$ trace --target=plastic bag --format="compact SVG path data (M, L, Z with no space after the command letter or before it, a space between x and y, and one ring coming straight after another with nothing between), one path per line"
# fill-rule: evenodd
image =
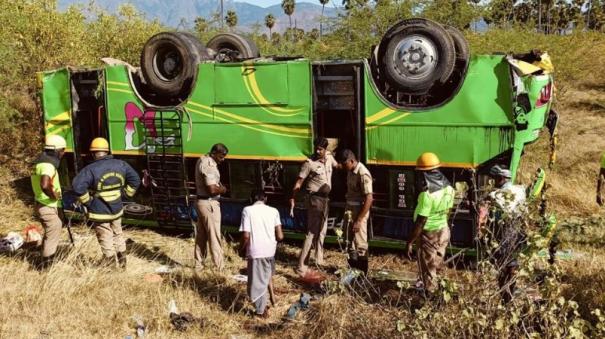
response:
M16 251L23 245L24 241L22 236L18 233L14 232L10 232L7 236L2 239L0 239L0 252L9 252L11 253Z

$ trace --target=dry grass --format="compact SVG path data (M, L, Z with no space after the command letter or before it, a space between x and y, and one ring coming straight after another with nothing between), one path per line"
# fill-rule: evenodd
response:
M97 337L118 338L135 333L134 316L143 319L149 337L281 337L362 338L430 335L434 337L463 336L514 337L522 334L520 325L508 325L497 331L493 324L513 313L500 307L492 271L482 273L448 268L441 273L459 285L452 292L455 300L447 304L426 302L414 293L397 287L394 283L379 283L353 291L345 291L323 294L298 284L293 273L298 247L290 245L280 245L275 283L278 301L267 322L250 319L251 308L246 299L245 284L234 281L230 276L246 266L229 246L227 250L227 273L218 274L210 271L196 276L191 269L193 244L190 238L162 235L151 231L132 229L127 231L129 268L125 271L113 271L96 267L101 254L93 234L85 225L75 228L76 244L72 249L65 234L60 250L62 260L49 271L41 273L34 268L39 255L36 251L21 251L13 256L0 256L0 284L4 298L0 306L0 337L80 338ZM588 315L602 298L604 275L599 263L604 255L597 250L584 248L579 262L562 263L565 295L584 303L579 310ZM20 229L32 221L30 202L18 200L16 186L3 184L0 188L8 208L0 211L0 234ZM168 317L168 305L171 299L175 301L180 312L187 311L202 319L203 326L195 326L184 332L174 331ZM372 257L371 268L416 271L415 265L395 254L383 253ZM302 292L310 292L320 298L312 301L310 310L304 312L293 322L283 322L281 318ZM175 266L174 272L163 276L162 282L149 282L145 277L161 265ZM327 260L332 266L344 265L344 255L333 249L327 252ZM528 323L547 337L557 337L556 333L546 331L539 319ZM580 293L576 289L587 277L600 283ZM563 323L569 312L565 309L557 310L552 316ZM529 299L522 297L518 308L527 307ZM7 179L9 171L2 169L0 175ZM568 226L568 234L575 228ZM564 330L559 336L570 334Z
M568 90L563 97L558 98L556 108L560 115L558 133L557 160L548 180L550 187L548 197L550 206L560 217L577 216L585 216L600 212L596 200L596 183L599 167L600 157L605 151L605 140L602 136L602 132L605 128L605 107L599 103L605 103L605 89L602 84L583 84L581 87ZM529 146L522 161L522 181L527 182L537 167L544 167L548 162L549 143L548 138L548 133L544 131L543 137L536 143Z

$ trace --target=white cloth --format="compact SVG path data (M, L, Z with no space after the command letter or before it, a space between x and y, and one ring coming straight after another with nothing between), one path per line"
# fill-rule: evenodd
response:
M510 217L516 217L525 212L526 193L524 185L514 185L510 182L507 182L500 188L490 193L490 197L491 199L499 209Z
M262 202L256 202L255 204L245 207L242 213L242 218L240 228L240 232L250 232L250 238L247 255L251 259L272 257L275 255L277 242L275 236L275 227L281 225L280 215L277 209L266 205Z

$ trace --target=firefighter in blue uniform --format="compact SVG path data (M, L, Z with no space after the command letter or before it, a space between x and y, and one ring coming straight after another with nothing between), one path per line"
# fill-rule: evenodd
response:
M87 207L88 217L91 220L104 257L103 261L105 265L115 267L116 255L120 267L126 268L126 258L125 254L126 248L125 241L122 235L121 219L123 212L122 197L132 198L140 184L140 178L133 168L124 161L115 159L109 153L109 145L107 140L103 138L97 138L92 141L90 149L95 161L86 167L74 178L72 186L80 202Z

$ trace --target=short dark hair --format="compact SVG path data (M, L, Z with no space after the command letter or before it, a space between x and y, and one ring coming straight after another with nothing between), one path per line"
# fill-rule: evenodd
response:
M314 146L315 148L320 147L325 149L328 147L329 143L327 138L323 137L316 137L314 141Z
M228 153L228 149L225 145L221 143L218 143L213 145L210 151L211 154L220 154L225 155Z
M349 149L345 149L340 153L339 162L342 163L343 163L347 161L348 160L357 160L356 156L355 156L354 152Z
M266 195L264 191L260 189L254 189L251 193L250 200L251 198L251 202L264 201L266 200Z

